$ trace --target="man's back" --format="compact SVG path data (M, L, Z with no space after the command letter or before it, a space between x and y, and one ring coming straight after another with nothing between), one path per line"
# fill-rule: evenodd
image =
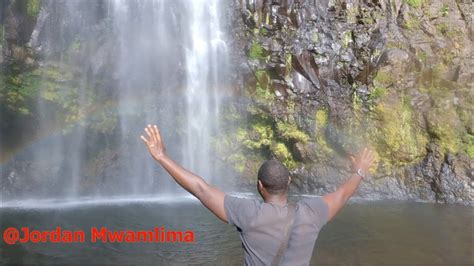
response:
M288 220L288 209L294 209L281 205L287 202L288 189L291 182L291 177L287 168L280 162L274 159L264 162L257 173L257 189L264 200L281 204L263 203L257 200L241 199L232 197L215 187L209 184L201 177L185 169L174 161L166 154L160 133L157 126L148 125L145 129L148 138L141 136L152 157L160 163L179 185L192 194L217 217L223 221L234 225L239 229L246 256L246 265L270 265L279 252L279 248L284 241ZM282 265L308 265L310 260L315 241L321 228L339 212L354 193L361 182L367 176L368 170L375 158L374 152L366 148L357 157L351 156L353 172L348 180L335 191L320 198L304 199L297 203L292 233L289 239L286 251L283 255Z
M285 228L287 221L288 205L282 206L257 200L238 198L226 195L224 201L224 207L229 223L238 228L245 252L245 261L247 265L270 265L276 255L281 244L284 240ZM328 219L328 206L320 197L314 198L306 198L299 201L296 205L296 209L294 221L289 241L281 262L282 265L308 265L310 261L315 242L318 236L319 231L326 223Z

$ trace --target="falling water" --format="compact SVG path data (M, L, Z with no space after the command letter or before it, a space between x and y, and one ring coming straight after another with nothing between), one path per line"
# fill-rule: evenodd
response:
M47 168L52 173L50 182L41 182L35 193L30 193L24 198L76 198L82 196L107 197L112 195L127 196L151 195L157 192L177 192L177 186L166 177L164 172L149 156L139 138L146 123L155 123L160 126L168 153L187 168L208 179L213 176L214 166L211 162L211 137L219 131L218 119L219 107L227 78L227 49L222 22L221 2L216 0L170 1L164 0L143 1L139 0L111 0L100 3L100 13L97 9L98 4L90 5L76 1L52 1L41 10L47 13L47 20L38 41L46 62L54 60L59 66L73 67L71 61L63 59L63 51L58 58L54 52L55 46L75 39L74 34L88 37L77 40L88 56L79 63L80 79L77 83L78 94L76 99L81 105L88 104L88 91L93 86L96 94L102 90L112 91L110 100L115 103L107 119L116 119L115 131L106 138L88 135L89 120L87 116L64 134L49 136L30 147L33 162L37 163L40 169ZM114 167L105 168L100 177L85 177L87 169L96 159L93 149L115 152L113 157ZM40 123L49 119L47 109L40 100L38 111L43 113ZM95 73L100 67L113 74L101 76ZM55 30L47 28L56 22L57 26ZM90 32L103 32L94 35Z
M128 100L138 95L145 103L142 116L145 121L169 121L161 124L163 131L181 130L184 134L180 148L184 166L206 177L212 176L209 158L210 135L217 129L216 121L218 112L219 92L217 87L219 74L224 75L225 63L225 46L219 26L217 1L201 1L165 1L118 1L112 2L115 20L114 25L119 34L120 50L120 116L122 134L126 136L138 127L134 115L136 110L127 108ZM153 165L141 159L123 162L123 166L138 170L139 182L131 180L133 190L136 194L153 185L154 178ZM132 153L143 154L143 146L134 146ZM182 126L179 128L173 128L177 119ZM185 73L179 73L178 69L183 69ZM155 93L156 97L148 97ZM179 95L184 95L184 101Z
M183 149L183 153L185 160L185 165L208 177L212 175L209 159L210 158L209 149L210 145L209 140L209 136L216 125L211 121L216 121L219 108L219 100L217 88L218 71L219 65L217 57L221 51L225 51L225 44L222 39L222 33L220 32L216 0L212 1L191 1L192 6L191 23L189 26L191 32L189 44L186 48L187 89L186 96L187 110L186 115L187 119L186 126L187 135L185 149Z

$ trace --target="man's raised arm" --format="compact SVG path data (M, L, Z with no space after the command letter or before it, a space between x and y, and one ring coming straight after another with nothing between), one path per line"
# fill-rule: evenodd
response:
M148 138L141 136L153 158L160 163L179 185L192 194L197 198L212 212L220 219L227 223L227 219L224 208L224 201L225 193L210 185L201 177L183 168L169 157L166 153L158 127L155 124L154 126L148 125L145 129Z
M352 164L352 169L356 172L351 175L349 179L334 192L323 196L323 199L327 204L329 208L328 221L332 219L342 208L348 200L356 191L363 177L368 174L368 170L374 159L374 155L372 151L366 148L364 151L355 158L351 156Z

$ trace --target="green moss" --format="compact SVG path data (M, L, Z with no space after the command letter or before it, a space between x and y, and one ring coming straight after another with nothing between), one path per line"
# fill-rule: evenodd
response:
M358 13L356 16L357 23L361 23L366 25L370 25L375 23L377 19L380 19L381 17L380 13L374 12L374 10L372 9L362 8L358 8Z
M350 43L351 43L353 38L352 31L348 31L343 34L342 44L343 48L348 48Z
M321 109L316 111L315 116L315 120L316 124L315 133L316 134L314 138L318 150L316 151L320 158L324 157L332 153L334 151L333 150L330 146L326 140L325 133L325 129L328 124L329 119L329 115L327 110L325 109Z
M382 69L380 70L379 70L373 80L374 84L374 86L379 87L386 87L396 82L395 76L390 72L386 70Z
M40 8L41 3L40 0L27 0L27 14L32 17L35 17L39 14Z
M375 87L372 91L370 95L369 94L369 99L373 101L380 100L378 99L383 99L386 94L387 94L387 90L383 87Z
M255 73L256 78L257 82L255 86L255 90L253 95L251 95L252 99L260 103L266 103L266 104L270 103L274 100L275 96L270 89L271 83L270 77L268 75L265 70L257 70Z
M444 5L440 8L439 13L440 15L444 17L448 15L449 13L449 5L447 4L442 4Z
M473 123L474 112L473 108L469 108L474 106L474 92L471 88L465 87L461 87L456 89L456 96L459 100L459 101L456 107L456 112L460 120L464 127L466 132L465 136L469 133L474 133L474 121Z
M448 23L444 22L440 22L440 23L436 25L436 30L443 35L450 38L454 39L458 38L462 38L464 35L463 31L460 29L455 27L451 27ZM447 51L448 52L451 50Z
M446 31L446 36L453 39L459 38L463 38L464 34L462 30L459 28L448 28L447 33ZM453 52L451 49L450 52Z
M382 160L388 161L392 165L402 165L413 162L423 157L426 153L426 146L428 142L427 136L423 134L422 129L417 127L413 112L406 99L398 99L397 101L388 103L388 102L379 103L374 110L376 122L374 129L371 132L370 140L374 142L376 149Z
M398 48L404 50L404 49L408 49L410 48L406 43L402 42L389 41L386 43L386 47L389 48Z
M229 156L229 162L231 162L234 168L237 172L241 173L245 170L246 160L246 156L245 156L241 153L235 153Z
M253 99L258 102L261 102L268 103L272 102L275 96L269 89L265 88L264 88L258 84L257 85L255 89L255 93Z
M286 71L285 75L288 76L293 72L292 59L292 54L290 53L286 53L285 56L285 63Z
M25 97L20 93L16 91L10 91L3 95L6 101L6 107L12 111L23 115L27 115L31 113L30 112L28 108L20 104L25 101Z
M300 130L298 128L294 123L290 123L281 121L277 121L277 130L281 139L286 140L292 140L305 143L309 140L309 136L307 134Z
M258 70L254 72L256 82L253 86L249 86L245 91L245 96L253 101L252 103L247 105L247 111L254 116L257 116L261 119L267 119L270 117L268 111L271 107L276 97L271 88L271 82L270 78L265 70Z
M279 142L277 143L276 143L271 146L271 150L272 152L278 160L282 162L289 170L296 168L297 165L293 158L292 154L289 151L287 147L284 143Z
M282 161L283 161L287 158L292 156L291 155L286 146L284 143L275 143L271 148L272 152L275 154L276 158Z
M346 11L346 16L347 22L352 23L356 23L357 21L357 17L359 14L358 8L351 5L348 5Z
M262 46L258 42L254 41L251 45L249 50L249 54L248 55L250 59L258 60L265 59L266 57L265 52Z
M460 140L458 135L455 129L447 125L436 124L431 127L431 131L437 139L438 144L444 152L458 153L460 145Z
M363 105L363 101L356 91L354 91L352 95L352 101L353 109L355 113L360 113L362 110Z
M66 128L77 122L84 123L87 114L93 106L96 94L91 90L86 88L82 93L84 102L80 103L78 78L72 69L64 66L52 66L48 64L33 70L13 67L8 67L8 72L3 79L5 81L0 88L0 106L7 109L11 114L30 115L34 118L37 114L30 110L31 106L35 106L39 100L49 115L53 117Z
M442 62L438 62L432 69L432 85L436 84L440 80L440 76L441 77L447 72L448 68Z
M262 88L264 89L268 89L270 83L270 79L268 75L265 70L257 70L255 73L255 74L257 81Z
M293 124L294 120L294 116L296 112L297 104L293 101L288 100L286 103L286 113L290 118L290 120Z
M239 152L235 152L225 159L233 168L237 172L241 175L241 177L252 183L256 182L258 169L265 160L263 157L255 153L238 151Z
M252 124L249 132L245 131L244 129L240 129L237 134L237 138L245 147L249 149L253 149L257 150L262 148L264 146L271 146L274 136L272 126L259 122L258 123Z
M291 152L288 147L294 142L305 142L309 140L309 136L303 132L299 130L296 124L290 122L286 123L281 121L275 123L271 120L263 119L258 116L252 116L249 120L242 122L247 126L238 128L235 132L236 137L234 142L231 140L223 146L227 151L236 144L241 144L242 149L242 153L246 156L254 155L258 157L269 159L271 154L284 163L289 169L294 169L297 165ZM252 162L235 152L231 152L235 154L227 159L234 165L234 169L242 173L255 166Z
M410 30L415 30L420 28L421 23L419 17L415 14L409 13L409 17L405 19L405 26Z
M422 62L426 62L428 56L426 52L424 51L420 51L416 53L418 59Z
M88 115L88 119L91 129L97 132L104 134L111 134L118 124L119 119L117 109L113 108L114 104L112 101L100 103L102 110L98 110L98 111Z
M18 113L22 115L27 115L31 114L30 109L31 103L38 93L38 85L41 81L40 77L29 71L20 70L18 71L2 73L0 75L0 106L13 113Z
M474 135L468 134L466 136L466 146L465 151L469 157L474 158Z
M449 26L446 22L442 22L437 25L436 24L436 28L441 34L446 35L449 30Z
M328 113L326 109L321 109L317 111L316 110L315 119L317 128L321 128L326 126L328 122L328 117L329 119Z
M381 54L381 50L376 48L372 50L371 53L371 59L373 59L375 61Z
M246 129L242 128L240 128L237 130L236 139L241 142L242 142L248 139L248 135Z
M460 150L461 142L460 136L457 128L447 114L455 113L450 110L444 110L432 110L438 115L433 115L428 122L429 126L428 130L436 142L443 152L457 153Z
M232 166L235 171L242 174L246 168L246 162L253 153L247 150L243 151L241 143L242 140L248 139L247 132L245 128L237 126L244 123L244 120L239 116L235 115L236 111L232 105L223 109L219 121L222 125L220 134L214 135L211 139L211 146L216 154L220 158L225 162Z
M36 69L32 72L33 74L34 75L42 78L42 80L53 81L60 83L65 81L69 81L74 79L74 71L71 69L69 69L65 66L48 66L46 67L41 67Z
M405 4L406 3L410 6L414 8L419 8L423 5L424 1L425 0L405 0Z
M319 155L319 157L324 157L328 155L333 153L333 150L327 141L323 131L318 131L316 134L315 141L318 150L316 151Z
M453 89L440 86L434 80L435 86L420 89L419 91L429 95L432 105L429 112L426 115L427 130L433 142L437 144L442 152L458 153L463 146L462 141L466 131L463 121L463 112L459 113L456 109L459 106L448 99L454 99L456 95ZM462 92L462 88L457 88L456 91Z

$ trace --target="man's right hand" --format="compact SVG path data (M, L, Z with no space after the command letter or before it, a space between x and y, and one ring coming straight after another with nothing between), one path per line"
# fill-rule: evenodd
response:
M352 169L355 173L356 171L360 170L365 174L367 174L370 167L373 161L375 156L373 151L366 148L363 151L356 156L352 156L350 157L352 162Z
M166 153L158 127L155 125L148 125L145 129L148 138L145 138L142 134L141 138L145 143L152 157L159 162L162 167L169 173L178 184L197 198L211 211L220 219L225 222L228 222L224 207L224 203L225 193L213 186L208 184L204 179L182 167L170 158Z
M328 221L332 219L343 207L348 200L354 193L359 185L363 177L359 174L354 174L334 192L324 195L323 199L328 206ZM365 176L368 172L368 170L372 163L374 158L374 154L372 150L365 149L360 154L355 157L351 156L352 166L354 172L357 172L358 170L362 171Z
M158 127L155 125L149 125L144 129L149 139L145 138L142 134L141 138L145 143L147 146L148 150L152 156L155 160L159 161L164 157L166 153L165 149Z

